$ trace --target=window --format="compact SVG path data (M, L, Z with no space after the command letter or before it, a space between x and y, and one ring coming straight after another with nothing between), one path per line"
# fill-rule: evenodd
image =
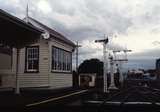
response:
M26 50L26 61L25 66L26 70L24 71L29 72L38 72L39 66L39 47L37 46L33 46L31 47L27 47Z
M72 53L56 47L52 47L52 71L54 71L67 72L71 71L72 61Z

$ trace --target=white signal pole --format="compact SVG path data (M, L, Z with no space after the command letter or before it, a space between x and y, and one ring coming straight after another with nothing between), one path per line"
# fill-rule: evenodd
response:
M115 65L114 60L112 55L110 58L110 68L111 82L109 88L111 90L117 89L115 85L114 76L114 63Z
M127 54L128 52L132 52L132 50L123 50L123 51L125 54L125 59L127 59Z
M119 64L120 77L119 81L123 87L123 85L124 79L122 71L123 67L122 69L122 63L124 62L120 61Z
M108 62L106 60L106 46L108 42L108 37L106 38L105 34L104 37L106 39L100 40L95 40L96 43L100 42L98 43L103 43L103 63L104 61L103 70L103 77L104 87L103 90L104 88L104 93L108 92L107 85L107 70L106 72L107 67L108 63L107 65Z
M132 52L132 50L123 50L123 51L125 55L125 56L124 60L120 62L120 81L123 87L124 77L122 71L123 68L122 65L124 62L128 62L127 52L128 54L128 52Z
M118 51L113 51L114 53L123 51L125 54L125 55L124 59L116 59L115 57L114 61L116 62L119 62L119 66L120 74L120 79L119 80L122 86L123 86L124 77L122 71L123 67L122 69L122 65L123 63L128 61L127 56L127 52L131 52L131 50L116 50Z

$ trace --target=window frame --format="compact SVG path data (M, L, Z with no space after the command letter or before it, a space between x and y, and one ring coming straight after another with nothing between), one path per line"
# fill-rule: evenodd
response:
M37 45L35 46L26 46L25 49L25 68L24 73L39 73L39 60L40 62L39 58L39 54L40 56L39 51L39 46ZM33 70L29 70L28 67L28 61L27 57L28 59L27 55L28 57L27 51L28 53L28 48L37 48L38 50L38 68L35 70L31 69Z
M51 47L51 72L54 73L71 73L72 71L72 53L73 52L69 51L66 50L53 45ZM63 60L64 61L60 61L61 65L61 67L60 67L59 66L57 70L57 67L54 66L53 64L54 64L53 60L54 52L53 54L54 50L53 49L55 48L57 53L60 53L55 55L59 57L58 58L57 62L59 63L59 58L62 58ZM70 68L71 69L67 70L67 64L66 66L67 62L66 64L67 58L67 57L63 55L66 55L67 52L70 56L70 62L69 60L70 64ZM57 55L62 54L59 56ZM64 69L65 66L66 69ZM62 69L58 69L60 68L61 68ZM62 55L64 56L61 56Z

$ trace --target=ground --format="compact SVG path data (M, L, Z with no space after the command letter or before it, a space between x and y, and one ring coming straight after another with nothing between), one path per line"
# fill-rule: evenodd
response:
M14 91L6 91L0 92L0 110L8 110L13 109L23 110L28 109L26 110L34 109L32 108L36 109L40 107L48 107L48 108L60 105L63 105L67 103L65 102L71 101L71 100L76 98L78 94L78 97L83 94L83 91L85 94L85 90L72 88L64 88L66 89L49 90L37 89L33 89L21 90L21 94L14 94ZM30 104L38 103L44 101L50 100L51 99L55 101L50 101L42 104L38 104L33 106L30 106ZM56 100L53 99L56 98L60 98ZM65 97L63 96L68 95ZM87 90L86 91L87 93Z
M14 91L0 92L0 110L12 110L12 112L13 112L13 109L16 110L18 109L20 112L26 110L26 111L45 112L53 112L55 109L59 111L61 110L69 112L82 112L80 111L87 112L102 112L107 110L107 112L146 112L151 111L156 112L160 111L160 89L156 89L152 87L144 85L137 86L138 85L130 87L112 91L111 89L109 93L104 93L98 89L94 88L87 88L83 89L77 88L70 88L53 90L47 89L27 89L21 90L21 94L17 95L12 92Z

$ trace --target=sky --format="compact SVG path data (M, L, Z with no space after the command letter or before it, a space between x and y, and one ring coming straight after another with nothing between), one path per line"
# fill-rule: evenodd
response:
M109 39L109 43L107 47L110 50L117 50L130 49L133 51L127 55L129 60L128 64L128 68L144 68L146 69L155 67L155 59L160 58L160 1L158 0L0 0L0 8L22 19L26 16L26 11L27 1L29 5L29 16L39 21L57 31L61 33L69 39L74 42L78 41L82 46L79 50L79 58L80 64L84 59L97 58L102 59L102 44L93 42L97 39L104 39L104 33ZM123 53L119 53L120 57L123 58Z

